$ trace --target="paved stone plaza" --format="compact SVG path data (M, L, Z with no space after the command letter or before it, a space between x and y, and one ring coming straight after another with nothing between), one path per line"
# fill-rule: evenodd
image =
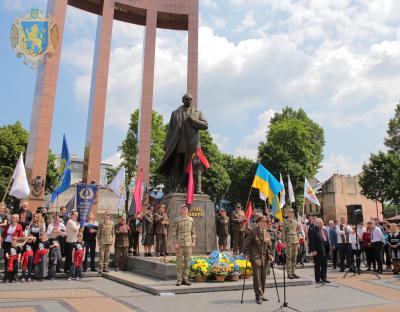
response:
M52 282L48 281L43 282L4 284L0 284L0 311L14 312L47 311L56 312L79 311L95 312L126 311L188 311L192 312L217 311L272 311L279 307L275 289L269 288L266 296L271 300L261 306L255 304L252 290L245 290L244 304L240 304L240 291L211 292L170 296L155 296L147 293L103 278L90 276L78 282L61 279ZM345 279L342 278L343 274L333 273L328 276L339 288L325 287L317 288L313 285L288 287L288 303L302 311L349 311L353 312L384 311L400 311L400 279L386 272L379 281L373 274L364 274L360 276L349 276ZM313 269L304 269L298 272L304 277L312 278Z

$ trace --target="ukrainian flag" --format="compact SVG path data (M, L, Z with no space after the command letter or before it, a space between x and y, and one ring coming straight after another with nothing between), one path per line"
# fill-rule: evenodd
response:
M283 220L282 213L279 202L279 194L281 190L282 192L283 187L280 183L263 165L259 164L257 168L255 176L253 182L252 187L257 189L265 195L269 200L272 204L272 211L274 216L278 217L281 221Z

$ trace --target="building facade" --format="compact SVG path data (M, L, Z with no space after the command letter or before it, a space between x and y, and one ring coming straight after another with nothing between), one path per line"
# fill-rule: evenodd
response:
M339 220L342 216L346 216L350 224L365 222L372 218L378 217L381 220L383 220L382 208L382 204L366 198L362 193L362 189L359 183L359 175L354 176L334 174L334 175L322 184L316 191L321 205L320 207L310 202L306 201L305 206L305 213L309 215L321 216L326 222L331 219L334 220Z
M83 181L84 167L84 160L75 155L71 155L71 185L73 185L79 183ZM110 164L109 164L102 162L101 164L100 173L99 186L104 186L108 185L107 178L107 169L110 169L114 167ZM56 156L57 161L56 165L58 169L59 168L60 160L60 155Z

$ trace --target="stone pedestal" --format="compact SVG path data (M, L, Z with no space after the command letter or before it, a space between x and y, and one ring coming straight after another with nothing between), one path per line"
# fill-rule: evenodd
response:
M196 228L196 245L193 250L193 254L204 254L209 253L217 248L215 217L215 206L208 195L195 195L194 202L188 214L194 219ZM172 193L163 198L162 203L166 205L168 215L170 222L168 237L168 254L175 254L175 250L172 237L175 224L175 218L180 215L180 206L186 203L186 194L178 193Z

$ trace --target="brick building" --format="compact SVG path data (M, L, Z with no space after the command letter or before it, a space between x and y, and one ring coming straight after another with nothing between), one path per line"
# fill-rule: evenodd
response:
M353 224L360 221L367 222L370 218L379 217L381 221L383 218L381 204L368 199L361 194L362 189L359 183L359 175L356 176L335 174L323 183L312 183L322 207L319 207L306 200L305 207L305 213L308 214L322 217L327 222L329 219L338 220L343 216L347 216L349 223ZM357 212L359 209L362 213L362 221L357 216Z

